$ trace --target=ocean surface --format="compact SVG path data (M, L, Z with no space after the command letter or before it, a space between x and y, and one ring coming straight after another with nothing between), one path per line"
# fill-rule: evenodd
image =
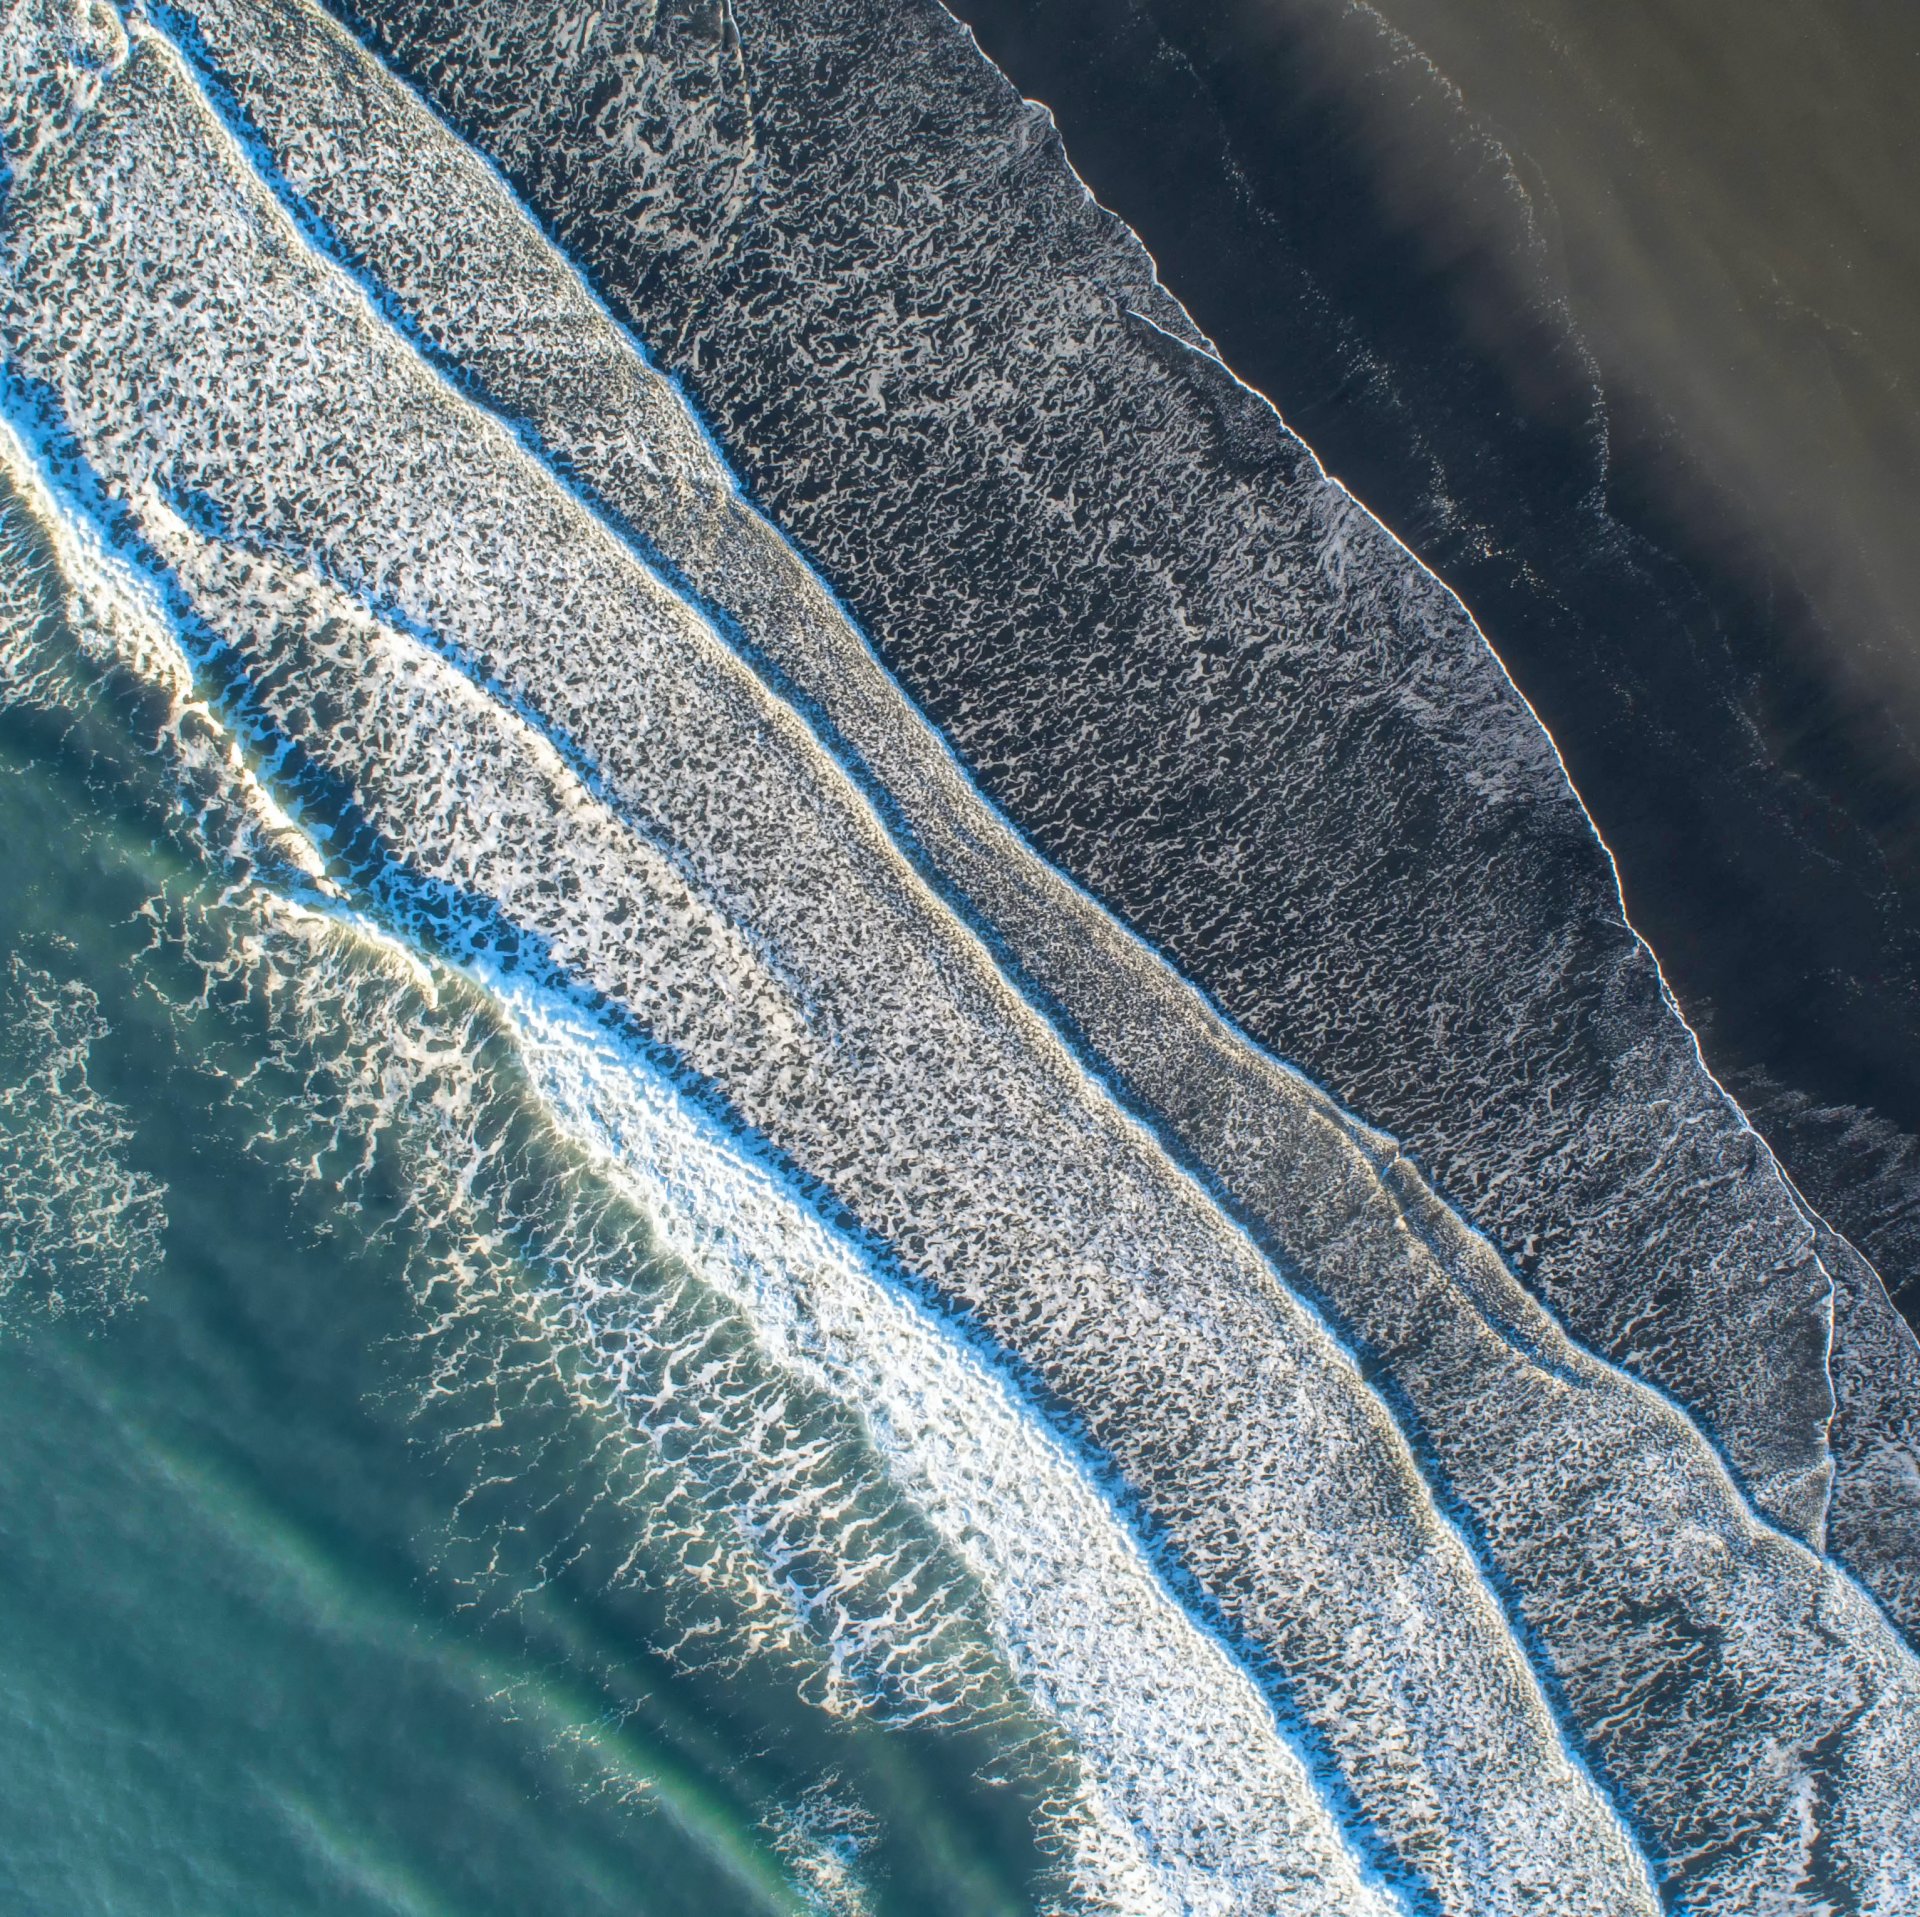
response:
M677 9L22 0L0 22L0 842L9 875L0 992L0 1903L24 1911L1444 1913L1908 1913L1920 1887L1920 1363L1867 1243L1806 1197L1709 1065L1552 738L1451 585L1326 471L1068 162L1076 151L948 12L919 0L734 0Z
M967 1575L899 1504L842 1405L763 1364L737 1310L547 1120L502 1021L479 993L357 924L230 878L156 759L171 715L137 677L76 682L49 566L14 497L7 521L14 626L4 753L7 889L5 1482L3 1900L19 1912L1021 1911L1059 1867L1034 1841L1048 1799L1073 1790L1071 1761L967 1623ZM899 1681L815 1616L834 1604L901 1613ZM836 1503L841 1554L780 1501L782 1482ZM663 1397L712 1428L649 1437L635 1402ZM732 1519L755 1496L766 1506L757 1531Z

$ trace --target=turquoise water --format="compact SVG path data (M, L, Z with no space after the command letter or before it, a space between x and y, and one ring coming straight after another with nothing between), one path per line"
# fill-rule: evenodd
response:
M37 1913L1020 1910L1048 1895L1043 1806L1068 1773L1062 1747L1006 1694L912 1723L918 1704L832 1677L806 1632L783 1634L729 1573L729 1507L636 1434L560 1304L555 1262L596 1259L625 1277L655 1339L703 1337L738 1370L736 1434L765 1409L739 1328L546 1127L480 994L445 975L434 985L330 920L273 916L275 892L211 858L154 741L164 714L151 689L82 668L47 593L8 631L9 663L54 662L0 709L0 940L8 955L0 1123L7 1178L0 1353L0 1823L0 1908ZM859 1433L829 1405L810 1408L880 1525L911 1526L862 1473ZM12 511L8 559L16 594L32 569L32 534Z

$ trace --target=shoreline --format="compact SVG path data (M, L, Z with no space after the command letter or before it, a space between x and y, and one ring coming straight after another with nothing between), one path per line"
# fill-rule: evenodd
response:
M949 7L1017 88L1046 102L1087 190L1138 233L1168 285L1240 380L1260 394L1393 537L1456 593L1549 735L1621 878L1623 896L1716 1075L1770 1141L1805 1197L1878 1265L1910 1325L1920 1318L1920 1224L1907 1220L1920 1171L1920 773L1897 741L1872 738L1783 583L1743 578L1663 507L1654 463L1688 452L1621 420L1578 336L1540 321L1524 353L1492 344L1491 321L1471 310L1494 267L1484 255L1447 272L1420 269L1419 242L1383 203L1358 110L1300 45L1235 43L1231 0L1202 0L1180 42L1153 0L1080 0L1036 23L1031 0L954 0ZM1513 236L1515 195L1533 207L1541 185L1483 175L1459 231ZM1435 164L1469 174L1484 156L1458 150ZM1379 81L1432 89L1432 69ZM1248 117L1265 97L1270 110L1261 145ZM1429 98L1427 138L1448 124Z

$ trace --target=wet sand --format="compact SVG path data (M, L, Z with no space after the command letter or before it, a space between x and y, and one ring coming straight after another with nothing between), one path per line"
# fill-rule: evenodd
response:
M1392 0L1379 12L1314 0L956 0L991 56L1056 114L1073 160L1098 196L1138 230L1195 318L1346 482L1462 594L1555 737L1621 868L1627 899L1708 1051L1813 1200L1874 1255L1912 1320L1920 1307L1920 518L1920 14L1896 5L1581 8L1569 0Z

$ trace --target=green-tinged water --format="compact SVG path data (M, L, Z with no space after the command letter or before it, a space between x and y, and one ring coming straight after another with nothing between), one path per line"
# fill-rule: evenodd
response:
M961 1578L886 1487L848 1414L777 1379L724 1307L544 1123L482 996L193 849L223 826L182 812L154 693L76 666L29 529L10 512L8 676L0 692L0 1167L0 1828L0 1910L43 1917L235 1913L1002 1912L1049 1903L1046 1804L1069 1787L1068 1758L999 1679ZM804 1468L933 1632L898 1669L845 1643L875 1572L837 1559L781 1503ZM579 1300L614 1295L591 1325Z

